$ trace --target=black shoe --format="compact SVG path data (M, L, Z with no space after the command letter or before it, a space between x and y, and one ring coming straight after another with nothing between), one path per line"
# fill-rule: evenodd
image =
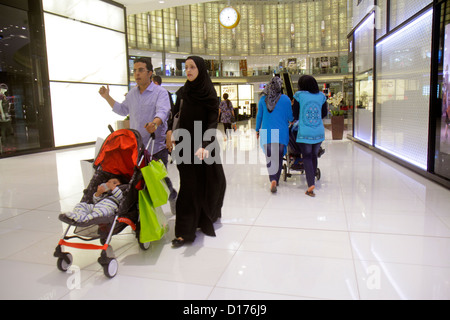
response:
M318 153L318 158L320 158L325 152L325 148L324 150L321 146Z
M175 248L181 247L185 244L185 240L183 239L173 239L172 242L172 246Z

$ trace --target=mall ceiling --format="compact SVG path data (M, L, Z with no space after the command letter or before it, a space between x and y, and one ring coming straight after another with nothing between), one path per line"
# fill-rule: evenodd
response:
M166 8L181 6L197 3L219 1L217 0L116 0L116 2L123 4L127 9L127 14L136 14L149 11L160 10Z
M168 8L187 5L199 3L220 1L226 2L230 5L240 1L238 0L116 0L114 1L124 5L127 9L127 14L135 14ZM292 2L297 1L301 2L308 1L316 1L314 0L258 0L258 1L282 3L283 2Z

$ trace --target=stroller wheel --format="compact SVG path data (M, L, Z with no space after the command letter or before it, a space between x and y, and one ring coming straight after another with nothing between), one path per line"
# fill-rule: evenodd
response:
M143 243L139 242L139 246L141 249L146 251L147 250L151 247L151 242L149 242Z
M111 258L108 263L103 265L104 274L109 278L114 278L118 271L118 263L116 259L115 258Z
M69 253L61 253L61 255L62 256L58 257L57 264L57 268L61 271L66 272L71 267L73 260L73 258L71 254Z

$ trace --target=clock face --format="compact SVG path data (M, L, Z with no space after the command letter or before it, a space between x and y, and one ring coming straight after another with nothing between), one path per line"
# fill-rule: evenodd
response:
M230 7L225 7L220 13L219 17L219 21L223 27L224 26L226 28L230 28L231 29L237 26L238 22L239 24L240 17L239 13L234 8Z

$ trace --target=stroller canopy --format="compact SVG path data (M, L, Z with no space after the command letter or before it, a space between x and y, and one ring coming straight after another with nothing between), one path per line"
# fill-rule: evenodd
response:
M135 130L121 129L110 134L104 142L94 163L95 167L101 166L104 171L117 175L124 176L129 180L133 175L135 166L137 165L140 154L143 150L142 141L139 133Z

